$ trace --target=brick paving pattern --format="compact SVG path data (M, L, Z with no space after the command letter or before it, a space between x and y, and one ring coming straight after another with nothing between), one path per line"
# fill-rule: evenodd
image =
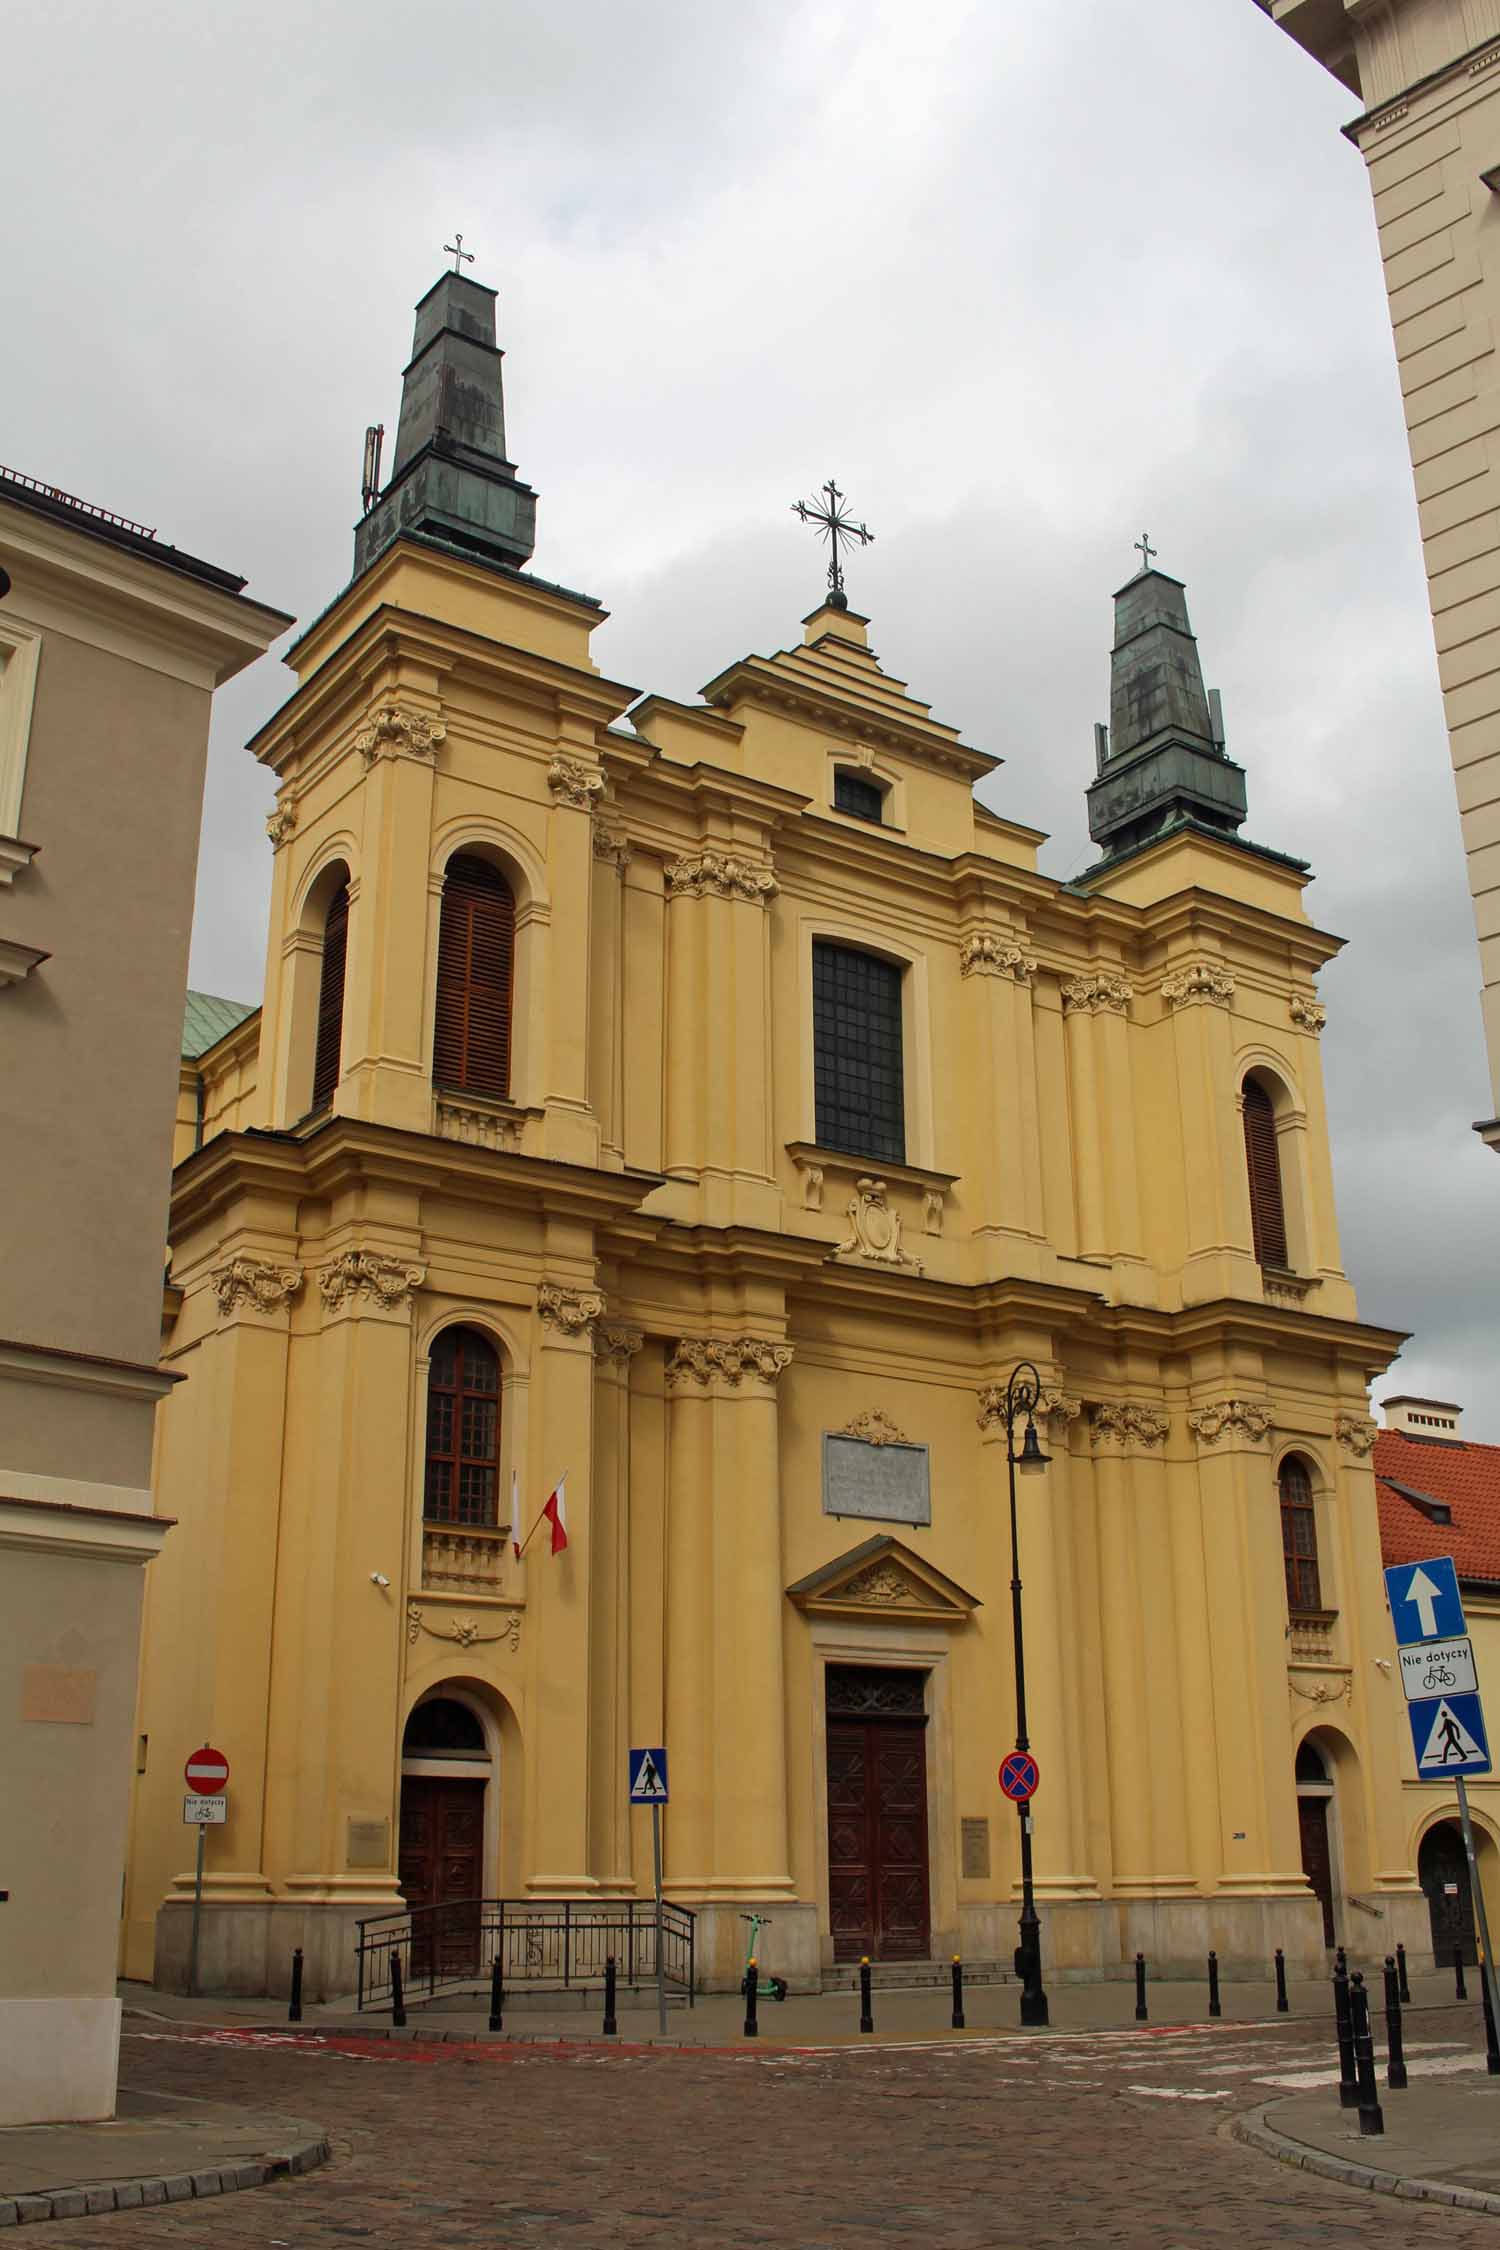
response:
M1153 2250L1359 2245L1361 2250L1406 2250L1439 2224L1445 2246L1500 2246L1500 2221L1418 2209L1291 2171L1231 2140L1226 2119L1328 2070L1327 2034L1290 2025L1116 2035L1010 2036L902 2047L701 2052L496 2044L468 2048L357 2039L290 2043L265 2034L126 2029L121 2076L133 2087L294 2112L328 2128L334 2161L318 2173L222 2199L49 2226L47 2250L133 2250L133 2246L256 2245L258 2250L316 2250L326 2245L513 2246L793 2246L798 2250L890 2250L895 2243L961 2250L1018 2245L1151 2245ZM1472 2057L1449 2033L1412 2054L1413 2072L1468 2069Z

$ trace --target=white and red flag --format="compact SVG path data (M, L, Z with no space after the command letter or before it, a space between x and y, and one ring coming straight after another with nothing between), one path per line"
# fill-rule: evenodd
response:
M550 1524L551 1534L551 1551L554 1556L565 1550L569 1543L566 1524L565 1491L566 1476L558 1482L543 1508L542 1515Z

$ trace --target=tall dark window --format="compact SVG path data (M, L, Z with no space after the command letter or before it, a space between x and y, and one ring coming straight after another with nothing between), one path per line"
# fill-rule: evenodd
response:
M499 1433L499 1362L495 1350L481 1334L465 1326L445 1330L433 1346L429 1374L424 1515L428 1521L483 1527L497 1524Z
M883 959L830 943L813 943L813 1014L817 1143L823 1147L869 1158L899 1163L905 1161L901 970Z
M882 821L884 792L879 785L848 769L836 768L834 785L834 807L844 813L877 824Z
M1255 1257L1261 1264L1284 1268L1289 1264L1286 1224L1274 1109L1270 1094L1257 1079L1246 1079L1242 1090L1245 1143Z
M509 1093L515 921L514 898L503 875L487 862L472 856L456 856L447 866L441 904L433 1063L434 1084L449 1089L503 1098Z
M1319 1611L1321 1606L1313 1490L1308 1468L1294 1455L1283 1462L1278 1478L1285 1575L1288 1607L1291 1612Z
M346 878L330 900L325 923L319 996L311 1108L320 1110L330 1102L339 1079L349 910L349 890Z

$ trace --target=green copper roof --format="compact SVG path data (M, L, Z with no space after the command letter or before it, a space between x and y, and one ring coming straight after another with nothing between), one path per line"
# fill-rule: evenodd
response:
M252 1005L189 990L186 995L181 1053L185 1059L196 1059L257 1010Z

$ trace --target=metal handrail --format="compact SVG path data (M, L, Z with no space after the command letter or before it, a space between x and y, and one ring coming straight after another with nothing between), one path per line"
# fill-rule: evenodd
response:
M628 1986L657 1976L655 1900L585 1900L473 1899L393 1912L357 1921L357 2009L392 2004L391 1959L399 1959L408 2000L486 1985L498 1957L505 1986L553 1982L566 1989L578 1983L602 1982L607 1956L623 1962ZM695 2003L695 1910L662 1902L662 1981L686 1992L690 2006Z

